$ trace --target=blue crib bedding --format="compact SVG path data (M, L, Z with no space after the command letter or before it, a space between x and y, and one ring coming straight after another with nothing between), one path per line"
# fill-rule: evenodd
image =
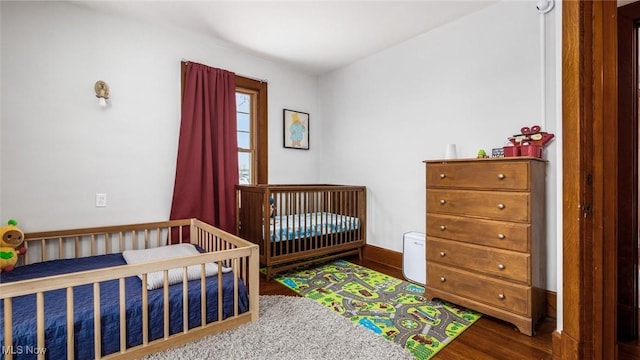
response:
M4 344L4 315L0 320L0 347L5 351L12 351L15 359L36 359L36 351L44 351L36 348L36 296L32 294L13 298L13 344ZM18 267L11 272L0 272L0 283L5 283L41 277L122 265L127 264L120 253L74 259L49 261ZM44 292L45 314L45 354L48 359L67 359L66 289ZM94 359L93 284L74 287L75 359ZM101 329L102 338L101 343L102 355L118 352L120 348L119 297L118 279L100 283ZM138 276L125 278L127 337L127 348L142 344L142 283ZM163 288L148 291L149 330L149 342L164 336L164 305ZM169 327L171 335L183 331L182 292L183 283L169 285ZM200 325L201 319L200 279L188 282L189 308L188 326L192 328ZM211 276L206 279L207 322L217 321L218 317L218 295L217 276ZM234 273L227 273L222 275L223 281L223 319L234 315L233 290ZM238 279L239 313L246 312L249 308L248 297L243 281ZM0 313L4 314L4 300L0 306Z
M350 216L324 212L299 214L276 216L270 220L270 225L271 241L289 240L349 231L360 228L360 223L359 218Z

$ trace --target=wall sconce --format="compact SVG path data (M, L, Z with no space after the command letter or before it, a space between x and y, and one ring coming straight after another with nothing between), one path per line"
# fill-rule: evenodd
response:
M109 97L109 86L104 81L100 80L95 83L95 88L96 96L99 100L98 102L100 106L104 108L107 107L107 101L106 101Z

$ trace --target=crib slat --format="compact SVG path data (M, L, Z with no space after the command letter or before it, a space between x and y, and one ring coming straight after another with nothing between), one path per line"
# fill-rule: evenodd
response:
M75 252L74 256L76 259L80 257L80 238L81 237L77 236L75 238L75 246L74 250ZM44 242L44 239L43 240ZM44 259L43 260L44 262Z
M247 258L244 257L240 259L240 263L242 268L241 274L241 278L245 284L251 283L250 282L248 276L248 268L249 264L248 263Z
M302 240L304 232L304 227L301 221L299 219L297 224L298 229L294 229L294 234L299 233L302 235L300 236L295 236L292 245L292 252L300 251L299 245ZM301 208L300 203L300 193L296 192L291 194L294 198L293 201L294 214L302 214L304 213Z
M36 294L36 303L37 325L37 345L38 349L45 349L45 332L44 295L43 291ZM38 359L44 359L44 353L38 352Z
M4 342L5 346L12 346L13 342L13 331L12 308L12 298L5 298L4 301ZM12 351L5 352L5 359L12 360L13 356Z
M164 307L164 323L163 321L164 327L164 338L167 339L169 338L169 289L168 274L168 270L164 270L163 273L164 283L163 281Z
M234 274L233 279L233 290L234 316L238 316L239 312L239 306L238 285L238 258L234 258L232 261L232 273ZM218 316L221 317L221 315Z
M308 200L306 197L307 193L297 193L296 196L299 202L298 209L296 210L298 214L308 213ZM293 243L294 244L292 251L295 252L304 251L306 243L304 236L296 237ZM303 234L308 232L310 224L307 222L307 218L306 216L298 220L300 232Z
M342 235L342 239L341 243L346 243L350 242L349 237L351 227L352 228L351 224L351 220L350 207L352 192L348 191L344 191L342 196L343 202L343 208L340 214L340 224L344 230L341 235Z
M105 253L107 254L111 254L112 252L111 238L111 234L109 233L105 233Z
M299 211L297 207L297 194L294 192L287 194L288 203L287 212L288 213L287 217L288 221L290 218L290 227L292 231L287 238L287 240L285 243L285 252L290 253L294 252L297 247L296 244L298 240L296 233L299 233L301 231L300 226L300 222L296 215Z
M75 338L74 315L74 302L73 287L67 287L66 297L67 301L67 360L73 360L75 355Z
M346 210L345 199L345 195L346 195L344 191L340 191L339 194L340 209L338 217L339 218L338 222L338 226L341 228L346 229L345 225L345 216ZM339 237L338 241L341 245L345 243L345 231L341 231L339 234Z
M288 215L290 214L290 210L288 208L289 203L288 202L288 197L285 196L284 199L283 209L286 216L285 225L285 229L290 227L289 226L289 219ZM281 239L280 243L279 241L280 247L280 254L282 254L284 250L283 249L285 243L286 245L286 237L285 239ZM279 193L279 194L282 199L282 193Z
M202 276L205 272L205 264L201 264L201 317L201 326L204 326L206 323L206 277Z
M145 272L142 276L142 319L143 327L142 325L143 339L143 345L148 345L149 337L148 331L149 325L148 299L147 280L147 275Z
M119 280L119 298L120 332L120 347L121 353L126 352L126 328L127 330L126 321L126 309L125 278L120 277Z
M222 321L223 317L223 297L222 274L223 276L222 269L222 264L219 262L217 262L218 268L217 281L218 279L218 290L219 288L218 295L218 315L217 320L218 322Z
M188 291L188 267L185 266L183 269L183 332L186 333L188 332L188 314L189 310Z
M350 211L349 207L350 199L352 193L348 191L341 191L341 199L342 203L341 210L338 216L339 216L340 220L339 224L344 230L341 235L341 242L342 244L346 243L350 226L349 225L350 217L349 213Z
M275 222L267 221L263 221L264 227L263 235L260 235L260 239L262 239L262 242L260 242L261 254L265 253L264 254L266 259L270 259L272 255L272 250L271 246L272 242L271 236L268 234L275 234L276 230L275 226ZM269 200L271 193L267 190L265 197L262 201L262 208L263 213L259 216L265 216L270 213L269 208ZM270 267L267 267L267 278L270 278ZM281 211L280 209L276 209L276 213L275 216L279 216ZM276 200L276 203L279 207L280 202ZM273 227L273 230L270 228Z
M93 290L94 312L94 354L95 358L101 357L101 319L100 296L100 283L93 283Z
M323 191L322 203L322 207L323 211L328 209L326 209L326 207L329 202L329 192L325 190L326 191ZM323 237L321 245L321 248L326 246L330 244L331 240L327 231L324 231ZM322 216L321 214L321 223L324 223L322 219L323 214ZM322 229L320 233L323 233ZM326 215L323 216L326 218ZM326 224L323 225L326 226Z
M358 211L359 206L357 206L358 202L358 194L357 192L353 192L352 199L352 203L351 201L352 206L356 206L353 208L350 215L356 219L352 219L353 223L352 224L353 229L354 227L354 231L350 233L350 240L353 241L362 238L358 236L358 229L360 225L360 215ZM357 227L356 228L357 223L359 226Z
M350 195L349 205L350 207L348 211L350 217L349 222L350 220L349 228L354 230L348 231L347 240L350 242L358 239L354 239L357 230L356 225L357 220L358 222L357 208L356 203L357 205L357 194L354 190Z
M336 214L335 217L336 226L342 226L342 216L344 208L343 199L343 191L339 191L333 195L332 202L337 202L337 205L331 204L330 213ZM342 244L343 242L342 232L337 232L331 236L332 240L332 245Z
M318 204L320 204L321 200L322 193L318 191L318 192L315 193L314 210L315 223L318 224L320 221L319 215L318 213L320 209L319 208ZM320 233L316 233L314 237L314 244L311 249L318 249L321 243L322 239L322 234Z
M300 212L304 214L309 214L308 204L308 200L307 198L308 194L307 190L302 192L297 195L300 199ZM308 234L311 229L311 225L308 220L308 216L304 216L301 222L301 226L303 234ZM307 241L306 239L306 235L298 238L297 247L294 251L299 252L305 250L305 245Z
M18 259L19 263L18 263L19 265L21 260L23 265L27 265L30 264L29 260L29 256L23 256ZM27 249L27 253L29 253L28 248L29 250L29 246L28 242L24 241L22 245L23 246Z
M287 230L290 226L290 221L289 215L292 213L291 208L291 193L287 193L285 196L285 204L286 202L285 208L285 212L287 215L286 220L287 218L286 226ZM284 249L285 253L289 253L289 243L288 241L284 241L280 243L284 245Z

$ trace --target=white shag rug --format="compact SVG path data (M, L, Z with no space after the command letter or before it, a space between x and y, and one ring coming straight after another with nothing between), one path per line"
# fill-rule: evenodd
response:
M377 359L414 360L413 356L397 344L358 325L309 298L275 295L277 296L259 296L260 302L260 316L259 320L219 334L208 336L199 340L165 351L149 355L145 359L161 360L190 359L257 359L274 360L329 359L368 360Z

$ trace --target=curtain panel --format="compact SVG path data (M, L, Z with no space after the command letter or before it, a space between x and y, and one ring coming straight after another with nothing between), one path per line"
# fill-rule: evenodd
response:
M235 73L188 61L185 68L180 129L174 190L170 219L177 219L194 217L231 233L235 233L235 199L234 186L239 183L237 144L236 100L235 95L236 82Z

